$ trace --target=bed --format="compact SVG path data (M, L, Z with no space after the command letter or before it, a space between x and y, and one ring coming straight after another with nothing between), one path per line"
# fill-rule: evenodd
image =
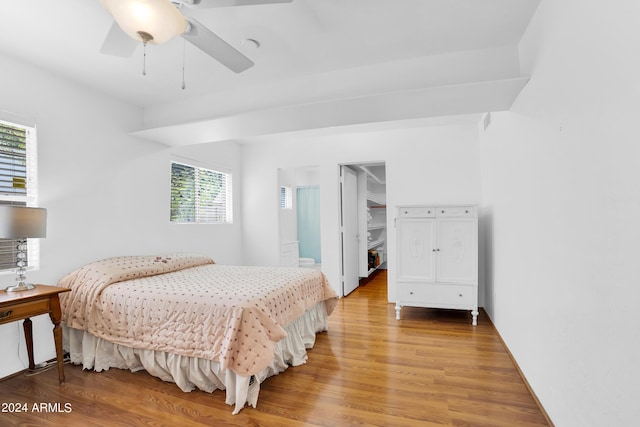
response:
M235 405L232 413L236 414L247 404L256 408L260 384L266 378L307 361L307 349L312 348L317 333L327 330L329 317L337 302L337 297L322 272L310 268L234 266L216 264L211 258L197 254L181 253L159 256L125 256L108 258L85 265L63 277L57 285L72 289L61 296L64 345L73 363L98 371L116 368L148 371L151 375L176 383L184 392L197 388L209 392L225 389L227 405Z

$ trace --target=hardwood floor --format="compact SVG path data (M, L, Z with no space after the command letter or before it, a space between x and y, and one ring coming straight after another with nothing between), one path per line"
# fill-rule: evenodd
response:
M385 270L341 301L331 317L329 332L319 334L306 365L291 368L262 382L257 409L245 407L238 415L232 415L223 391L183 393L175 384L163 382L143 372L133 373L116 369L100 373L84 371L78 366L65 365L66 383L59 386L56 370L52 369L33 376L18 375L0 382L0 425L37 426L286 426L316 425L321 426L371 425L376 426L548 426L546 419L531 395L485 314L481 312L478 327L471 327L469 312L403 308L401 321L396 321L393 305L387 303ZM26 404L26 413L7 412L13 403Z

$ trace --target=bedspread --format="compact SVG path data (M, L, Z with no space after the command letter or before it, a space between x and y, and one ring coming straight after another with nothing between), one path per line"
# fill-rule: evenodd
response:
M100 338L130 347L162 351L187 356L212 360L242 376L254 375L270 364L276 343L286 336L284 327L318 302L325 301L327 313L331 313L337 301L336 295L321 272L313 269L277 267L232 266L214 264L211 259L199 256L172 255L161 257L115 257L84 266L61 279L58 286L70 287L72 291L62 295L63 323L70 327L85 330Z

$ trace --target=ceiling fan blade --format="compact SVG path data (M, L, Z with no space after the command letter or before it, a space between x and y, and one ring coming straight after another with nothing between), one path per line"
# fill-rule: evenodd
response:
M104 54L122 57L128 57L132 56L139 43L134 40L123 31L115 21L111 27L106 37L100 50L100 52Z
M269 4L286 3L290 3L294 0L194 0L190 1L184 1L184 6L204 8L224 7L235 6L256 5Z
M202 24L189 16L188 21L190 28L187 32L183 33L182 37L233 71L239 73L253 66L255 64L240 52L209 30Z

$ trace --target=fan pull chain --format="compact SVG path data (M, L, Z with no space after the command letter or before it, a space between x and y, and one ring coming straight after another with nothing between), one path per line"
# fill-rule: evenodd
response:
M185 72L186 52L186 42L183 38L183 55L182 74L182 90L185 90L186 86L185 79Z
M146 32L142 31L138 31L137 33L143 43L143 66L142 75L146 77L146 50L147 44L149 41L153 41L154 39L152 35Z
M145 76L146 76L146 52L147 42L144 42L143 45L143 66L142 75Z

